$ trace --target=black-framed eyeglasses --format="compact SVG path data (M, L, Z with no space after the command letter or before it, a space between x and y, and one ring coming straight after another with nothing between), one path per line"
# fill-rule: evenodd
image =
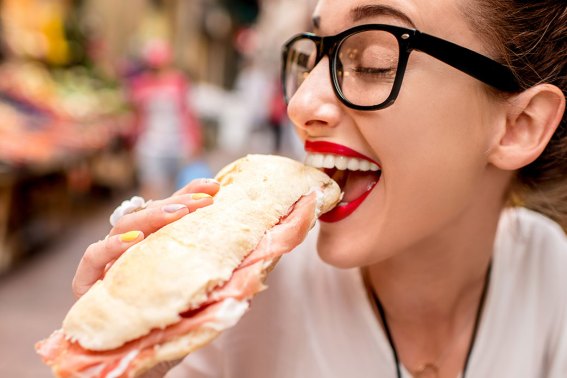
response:
M336 35L323 37L310 33L301 33L291 38L283 47L282 83L285 97L289 101L307 77L310 72L325 55L329 57L330 74L334 90L339 99L348 107L359 110L375 110L384 108L392 104L398 95L410 54L414 49L423 52L499 90L506 92L515 92L521 89L517 80L509 68L483 55L453 43L416 30L396 26L379 24L368 24L353 27Z

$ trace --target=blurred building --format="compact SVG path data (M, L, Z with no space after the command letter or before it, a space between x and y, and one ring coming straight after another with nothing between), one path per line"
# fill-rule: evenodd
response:
M85 0L81 13L85 26L96 40L98 64L112 71L125 56L135 57L144 43L150 38L163 38L171 42L176 53L176 63L190 73L196 81L204 81L223 86L229 86L236 72L235 62L239 58L233 47L233 37L239 28L255 22L257 15L257 6L255 2L245 1L198 0L191 1L175 0L152 1L148 0L132 0L125 2L118 2L111 0Z

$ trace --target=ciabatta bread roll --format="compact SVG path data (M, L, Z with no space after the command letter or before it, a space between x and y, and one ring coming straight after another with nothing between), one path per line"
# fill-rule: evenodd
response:
M267 155L249 155L225 167L216 178L222 185L212 205L202 208L159 230L129 249L117 260L104 277L73 305L63 322L63 327L47 339L37 344L36 349L58 377L133 377L162 361L178 359L209 342L221 331L235 324L245 312L252 296L265 288L262 282L281 254L290 251L302 241L318 216L334 207L340 199L340 190L337 184L322 172L287 158ZM85 355L95 359L85 365Z

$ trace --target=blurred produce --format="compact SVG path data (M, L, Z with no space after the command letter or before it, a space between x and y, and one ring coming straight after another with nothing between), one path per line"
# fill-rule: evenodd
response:
M0 66L0 163L16 167L31 166L54 166L78 155L83 155L107 146L114 137L127 136L129 127L126 102L119 88L94 77L82 68L50 72L42 65L35 63L17 63L13 62Z
M3 0L1 17L5 33L4 40L12 55L42 60L54 64L64 64L70 61L71 56L69 40L65 37L65 21L72 1L44 0Z
M26 254L59 235L65 224L71 221L70 212L75 200L88 193L95 184L103 185L109 188L123 188L132 186L133 178L128 151L115 146L123 146L128 139L132 128L132 120L120 89L97 78L81 68L51 72L42 65L28 62L24 64L11 63L0 66L0 272L6 270Z
M0 273L5 271L28 254L57 236L72 219L72 209L98 185L103 185L111 190L132 186L134 179L126 146L133 125L126 99L119 84L102 77L94 66L90 64L84 52L87 48L78 44L84 36L73 27L73 9L71 1L44 0L3 0L0 16L2 22L4 59L0 64Z

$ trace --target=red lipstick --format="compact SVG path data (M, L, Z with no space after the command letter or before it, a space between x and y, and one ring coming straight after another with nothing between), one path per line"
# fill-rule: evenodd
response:
M306 141L305 144L305 151L309 152L318 153L325 153L357 158L363 159L371 162L379 166L381 165L372 159L360 153L345 146L329 142L319 141L318 142Z
M369 180L367 189L355 199L351 200L348 202L342 202L333 209L319 217L320 220L324 222L331 223L337 222L346 218L354 212L364 201L380 180L380 174L377 174L375 180L368 176L369 173L358 172L354 173L352 171L349 175L357 174L362 175L367 175L365 180ZM378 163L366 156L345 146L329 142L320 141L316 142L306 141L305 145L305 149L307 152L314 153L330 154L361 159L374 163L380 167ZM361 175L356 178L361 178Z
M328 212L321 215L319 218L322 222L332 223L337 222L344 219L353 213L362 203L367 197L370 193L376 184L374 184L371 188L362 195L355 200L346 204L340 204Z

